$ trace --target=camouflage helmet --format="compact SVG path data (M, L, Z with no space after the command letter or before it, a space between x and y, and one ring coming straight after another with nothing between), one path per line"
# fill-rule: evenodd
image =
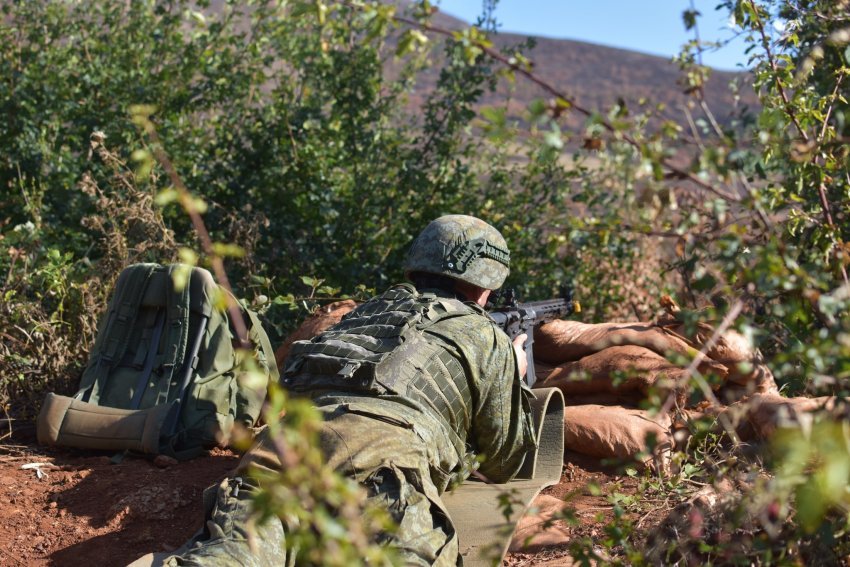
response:
M485 222L475 217L464 215L444 215L431 222L414 241L409 251L404 267L405 273L420 272L447 276L486 289L494 290L500 287L509 273L510 253L505 240L497 229Z

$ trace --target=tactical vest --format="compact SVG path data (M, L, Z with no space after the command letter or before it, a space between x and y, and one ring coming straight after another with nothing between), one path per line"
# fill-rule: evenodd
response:
M455 299L442 298L430 293L418 293L413 286L402 284L367 302L344 317L341 322L310 341L298 341L293 343L282 377L283 384L293 392L331 391L353 393L366 393L382 397L398 396L433 413L464 439L470 427L472 399L467 378L461 363L436 341L428 339L424 333L431 326L444 319L477 313L474 308Z

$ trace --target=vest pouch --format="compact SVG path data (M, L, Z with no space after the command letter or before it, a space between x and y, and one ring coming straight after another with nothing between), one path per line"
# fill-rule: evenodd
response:
M387 390L376 381L376 362L361 360L352 361L347 359L326 355L322 353L310 353L300 358L294 358L294 363L288 366L282 378L282 383L285 387L294 392L310 392L318 390L328 390L355 393L385 394Z
M59 445L85 449L118 450L130 450L148 454L158 454L160 446L160 430L172 404L164 404L141 410L126 410L96 405L73 398L48 393L37 420L37 435L39 443L47 445Z

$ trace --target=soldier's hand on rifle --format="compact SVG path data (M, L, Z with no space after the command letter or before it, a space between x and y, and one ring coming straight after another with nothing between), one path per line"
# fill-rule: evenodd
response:
M527 371L528 362L524 347L524 345L528 337L527 333L523 333L514 338L513 345L515 351L521 378L525 378Z

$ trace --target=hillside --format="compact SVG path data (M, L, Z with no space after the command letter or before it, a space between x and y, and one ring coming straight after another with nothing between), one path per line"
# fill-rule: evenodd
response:
M592 111L606 111L622 97L632 108L642 99L665 107L664 116L687 126L683 108L696 100L686 94L680 83L681 73L677 65L668 58L574 40L535 37L535 48L525 53L533 63L535 73L570 96L579 105ZM740 100L736 102L729 88L731 81L750 82L750 73L713 70L704 91L705 100L719 122L727 125L732 116L743 108L758 106L758 100L751 88L742 88ZM546 96L539 87L527 80L519 79L514 84L502 79L496 92L485 93L480 104L484 106L508 104L511 116L519 117L533 100ZM417 77L416 89L411 96L411 103L415 106L421 103L433 89L438 79L441 66L438 61ZM501 31L490 38L498 49L514 48L526 42L530 36ZM470 24L445 12L437 11L430 21L436 27L451 30L466 29ZM565 126L574 130L583 123L583 117L573 114L566 116ZM215 14L224 10L224 0L212 0L208 12ZM391 75L398 62L388 56L387 62ZM388 0L404 8L409 5L409 0ZM441 52L438 45L432 52L438 58ZM394 39L391 34L389 49L394 50ZM695 109L694 119L701 115L701 110ZM441 36L432 36L432 40L439 40Z
M687 122L683 108L695 99L684 93L679 81L681 74L677 65L666 58L632 51L565 39L535 38L536 46L528 55L534 65L534 72L573 97L576 103L591 110L605 111L621 97L632 107L642 98L665 107L665 116L683 124ZM757 98L750 88L743 88L740 100L736 102L728 87L732 80L749 81L749 74L714 70L705 89L705 98L709 107L721 123L727 123L731 117L743 107L754 107L758 105ZM517 115L534 99L545 96L540 88L528 81L519 79L513 85L503 80L496 92L486 94L482 102L486 105L504 104L507 99L512 114ZM495 46L501 49L525 43L527 36L501 31L492 38ZM446 13L438 12L433 17L434 25L451 30L462 29L469 24ZM438 70L433 68L420 79L417 90L423 95L432 89L438 77ZM567 117L567 127L574 128L583 123L583 118L575 114ZM693 111L695 118L702 114L698 109Z

